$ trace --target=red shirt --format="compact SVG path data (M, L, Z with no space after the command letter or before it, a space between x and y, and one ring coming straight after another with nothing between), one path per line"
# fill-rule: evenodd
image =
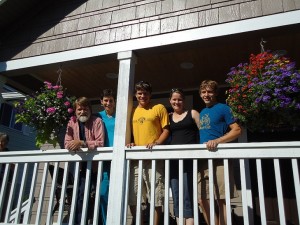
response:
M105 135L104 126L102 120L99 118L94 116L90 116L92 117L85 123L85 134L86 142L88 149L95 149L98 147L103 147L104 145ZM79 125L78 121L76 120L71 119L68 124L67 127L65 138L65 148L68 149L68 144L73 140L80 140Z

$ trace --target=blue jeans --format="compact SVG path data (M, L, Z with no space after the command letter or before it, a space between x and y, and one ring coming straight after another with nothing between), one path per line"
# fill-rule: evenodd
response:
M183 181L183 217L186 218L193 218L193 196L192 175L192 163L188 160L184 160ZM171 168L170 180L170 184L172 192L173 199L174 205L174 215L179 218L179 178L178 161L172 160L171 159L170 170Z

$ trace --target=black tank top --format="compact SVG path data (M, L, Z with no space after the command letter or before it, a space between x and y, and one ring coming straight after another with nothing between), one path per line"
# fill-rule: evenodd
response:
M171 140L170 144L198 144L199 142L199 131L197 126L191 114L191 110L189 110L183 120L174 123L172 113L170 116L170 122Z

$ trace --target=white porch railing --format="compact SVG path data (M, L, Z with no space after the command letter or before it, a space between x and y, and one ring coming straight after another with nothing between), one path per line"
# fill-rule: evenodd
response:
M300 211L300 191L299 174L300 142L271 142L266 143L220 144L218 151L212 152L207 151L204 145L174 145L156 146L151 150L138 146L131 149L125 149L126 175L124 179L120 177L116 183L110 185L124 186L121 182L125 182L125 189L120 191L125 206L123 212L117 212L114 208L115 202L109 200L108 213L108 225L113 224L109 218L115 215L121 215L123 224L130 224L130 217L127 211L129 179L129 166L131 160L138 160L141 166L144 160L152 160L152 167L156 168L156 160L165 160L165 195L164 216L161 224L171 224L169 215L172 211L169 206L169 178L169 160L179 159L180 170L182 174L182 159L193 159L193 176L195 224L200 224L200 217L198 213L197 192L197 159L208 160L209 164L210 176L213 176L213 159L223 159L225 168L224 178L228 181L228 160L235 160L239 166L239 175L238 183L241 193L241 223L245 225L257 223L252 214L260 214L260 224L266 224L269 216L266 212L265 194L266 182L271 177L263 177L262 161L266 159L273 161L276 186L272 187L276 192L276 199L279 219L278 224L284 225L290 223L299 225ZM99 206L101 200L99 195L101 182L102 168L102 161L112 161L112 148L100 148L96 151L89 152L83 151L72 154L65 150L6 152L0 152L0 174L3 174L0 188L0 224L74 224L75 211L79 179L79 163L87 160L87 170L84 203L82 215L82 222L87 218L89 199L88 187L91 181L90 174L93 160L98 162L98 168L95 200L95 206ZM294 196L295 207L289 210L288 217L284 194L286 183L282 183L285 169L280 165L283 159L288 161L292 169L292 184L294 188L288 187ZM226 194L227 224L233 224L231 209L233 203L229 196L229 182L226 183ZM251 180L252 186L249 182L248 158L254 161L257 180ZM53 215L54 203L60 200L54 198L58 182L61 183L60 199L67 199L60 202L57 212ZM154 192L151 196L148 221L153 225L154 211ZM91 223L99 225L100 207L94 207ZM252 187L257 187L258 197L258 202L253 202ZM139 224L142 208L137 206L137 215L136 224ZM139 186L137 205L141 205L141 190ZM75 177L71 186L67 178L71 174ZM60 182L59 167L64 168L62 180ZM54 165L53 173L49 177L49 165ZM120 171L111 171L111 176L118 176ZM214 201L210 198L211 208L213 212ZM180 176L180 187L182 187L182 176ZM255 204L258 211L253 213ZM156 177L152 176L152 185ZM182 198L179 204L182 210ZM110 193L110 200L115 193ZM213 185L211 181L210 186L211 191ZM71 196L68 188L72 189ZM64 204L69 204L68 209ZM211 222L215 218L211 216Z

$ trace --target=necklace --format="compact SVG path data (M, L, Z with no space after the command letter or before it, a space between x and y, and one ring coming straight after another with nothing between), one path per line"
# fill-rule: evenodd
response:
M114 113L110 114L109 115L107 111L105 111L108 118L112 118Z

